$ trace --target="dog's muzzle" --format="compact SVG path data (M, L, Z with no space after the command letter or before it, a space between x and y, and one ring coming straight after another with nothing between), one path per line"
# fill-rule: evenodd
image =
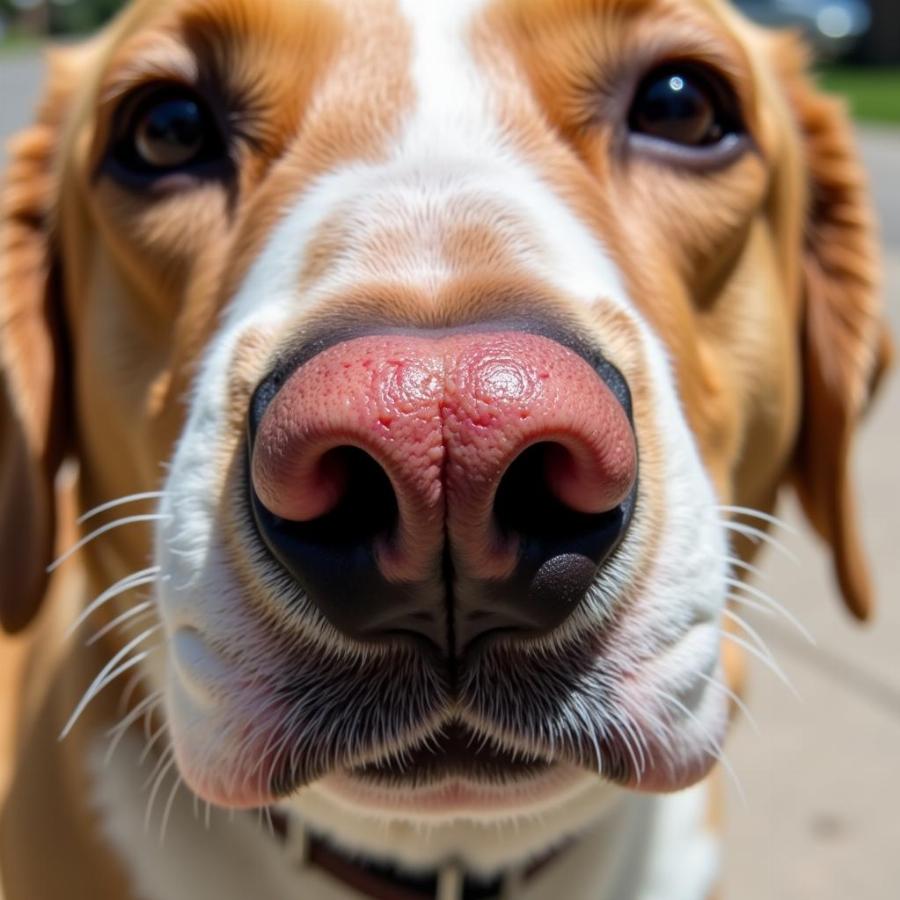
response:
M466 329L365 334L323 343L277 368L258 388L250 410L249 473L251 509L263 543L330 623L347 636L363 642L408 634L426 640L445 655L457 655L487 635L539 636L554 630L575 610L628 527L636 493L637 453L627 385L615 367L565 338L499 325Z

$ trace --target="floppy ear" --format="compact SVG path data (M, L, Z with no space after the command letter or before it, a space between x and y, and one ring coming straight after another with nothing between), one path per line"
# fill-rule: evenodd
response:
M808 520L830 546L836 573L847 608L861 620L869 617L873 604L873 591L866 558L860 538L850 457L856 428L891 360L891 344L881 304L881 270L874 217L859 155L844 103L818 93L798 63L787 79L790 99L800 128L809 186L803 267L804 298L803 325L803 417L794 464L794 482Z
M57 71L34 125L16 137L9 146L10 159L0 200L0 622L10 633L24 628L35 614L46 588L46 570L55 544L55 476L64 455L66 439L66 382L62 311L58 294L60 279L54 253L52 227L56 189L54 161L67 89Z

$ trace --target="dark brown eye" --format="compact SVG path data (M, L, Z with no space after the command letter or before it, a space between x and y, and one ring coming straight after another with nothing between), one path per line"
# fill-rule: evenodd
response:
M721 143L726 137L742 133L737 100L724 81L713 74L688 65L673 65L655 70L641 84L635 96L629 115L629 127L631 132L685 147L708 147Z
M111 154L114 173L143 183L165 175L179 173L212 176L222 173L228 161L227 144L218 122L203 100L186 87L168 85L144 91L122 110Z
M168 99L155 104L140 117L134 132L134 144L136 152L147 165L162 169L174 168L194 161L203 149L205 141L206 124L200 107L194 100L184 97Z

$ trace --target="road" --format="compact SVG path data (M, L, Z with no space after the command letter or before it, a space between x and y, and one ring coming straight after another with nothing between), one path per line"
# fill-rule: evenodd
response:
M798 566L773 553L767 558L764 588L783 601L817 638L813 648L790 629L767 619L757 624L803 698L799 702L759 665L752 673L749 701L759 726L759 736L744 721L738 725L727 748L732 766L744 788L745 804L730 787L725 897L733 900L895 900L900 896L900 693L900 547L900 482L896 471L900 434L900 375L889 384L862 433L856 462L865 534L872 556L882 606L875 625L864 629L850 622L839 606L824 552L810 537L789 497L780 510L800 534L784 537L800 561ZM868 130L859 135L883 226L886 254L888 310L896 334L900 334L900 132ZM0 59L0 138L27 122L37 98L40 64L32 55Z

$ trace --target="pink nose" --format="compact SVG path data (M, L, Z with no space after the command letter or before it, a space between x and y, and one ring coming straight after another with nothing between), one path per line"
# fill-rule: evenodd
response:
M546 630L573 607L571 568L574 564L579 584L593 576L597 553L580 553L585 536L619 511L635 484L637 459L633 430L620 400L584 359L558 342L528 332L452 333L437 337L395 334L356 338L322 351L291 374L266 409L257 428L252 456L252 485L259 503L281 526L293 523L293 548L275 555L311 556L312 562L292 557L289 568L302 582L310 580L308 570L343 568L342 558L368 557L370 585L380 585L368 602L364 579L349 586L327 571L326 584L307 586L328 618L350 633L365 636L407 630L423 632L438 643L446 620L446 598L433 599L448 590L463 614L466 640L495 629ZM553 583L540 589L541 600L506 595L533 590L515 577L525 549L534 554L535 514L563 519L561 530L575 535L539 535L549 558L575 557L562 567L559 590L566 597L557 603ZM355 533L354 519L376 523L362 541L356 533L351 550L341 546L341 529ZM479 585L501 601L479 597ZM454 584L441 586L450 568ZM532 524L518 529L517 520Z

